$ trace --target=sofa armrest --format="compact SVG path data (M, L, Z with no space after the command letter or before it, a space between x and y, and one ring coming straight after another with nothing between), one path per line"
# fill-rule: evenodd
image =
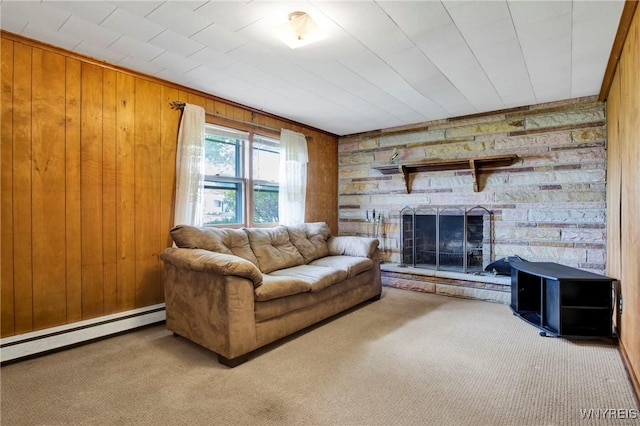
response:
M183 268L194 271L229 276L231 275L245 278L253 282L254 287L258 287L263 281L262 273L254 264L240 257L233 255L213 252L203 249L192 249L171 247L166 249L161 253L160 258L167 264L171 264L178 268Z
M342 255L372 258L376 253L379 243L379 239L353 236L333 236L328 241L328 249L330 255Z

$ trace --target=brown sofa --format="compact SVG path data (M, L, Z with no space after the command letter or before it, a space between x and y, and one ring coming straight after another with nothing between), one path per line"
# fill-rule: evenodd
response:
M381 293L380 263L377 239L345 236L332 236L326 223L307 223L294 226L278 226L274 228L247 228L241 229L183 226L173 227L171 234L176 246L164 250L161 255L167 270L165 282L166 322L169 330L217 353L220 363L233 367L247 360L252 351L368 300L378 300Z

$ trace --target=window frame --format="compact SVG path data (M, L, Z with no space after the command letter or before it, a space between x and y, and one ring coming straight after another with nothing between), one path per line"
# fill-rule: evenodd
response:
M274 132L249 130L241 129L245 126L233 126L228 123L220 124L213 120L207 119L205 125L205 133L216 134L214 129L219 129L223 135L227 136L236 132L240 143L236 155L236 174L241 175L236 177L205 174L203 188L210 188L217 182L225 182L237 184L239 188L236 203L242 201L241 211L236 211L236 220L241 215L239 223L206 224L207 227L223 227L240 228L249 226L254 227L271 227L276 225L280 222L256 223L254 215L255 211L254 194L257 186L275 186L272 181L254 179L253 175L254 171L253 165L254 157L254 139L263 139L279 143L279 134ZM279 194L280 184L278 180L276 188Z

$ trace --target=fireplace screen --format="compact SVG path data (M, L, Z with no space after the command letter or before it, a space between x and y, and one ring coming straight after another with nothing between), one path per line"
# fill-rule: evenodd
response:
M433 207L406 208L401 211L401 218L402 266L410 266L430 269L465 272L482 272L484 268L491 260L492 213L484 207L477 206L469 209L464 209L452 207Z

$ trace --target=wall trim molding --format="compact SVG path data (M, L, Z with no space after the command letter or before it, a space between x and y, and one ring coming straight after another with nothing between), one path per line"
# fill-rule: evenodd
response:
M619 350L624 365L635 393L636 399L638 404L640 405L640 381L639 377L634 370L626 349L624 341L621 339L619 339Z
M636 9L638 5L638 0L626 0L622 11L616 35L612 47L599 94L598 99L600 101L606 101L608 97L615 73L631 26Z
M88 342L97 339L147 325L164 321L166 317L165 304L163 303L141 308L59 326L8 337L0 339L0 359L1 363L48 352L62 348Z

